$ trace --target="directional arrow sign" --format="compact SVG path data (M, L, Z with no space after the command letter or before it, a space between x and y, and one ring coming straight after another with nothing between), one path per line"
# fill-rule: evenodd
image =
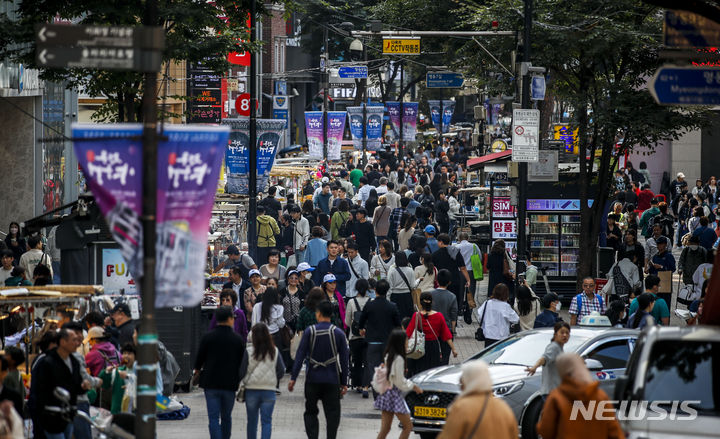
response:
M461 88L464 82L464 76L460 73L444 72L426 73L426 88Z
M160 27L104 26L61 25L44 24L35 25L36 33L36 42L38 46L91 47L100 47L133 48L160 50L164 49L164 30Z
M367 66L343 66L338 69L338 76L345 79L352 78L359 79L363 79L368 77L368 70Z
M143 51L131 48L114 48L110 47L88 48L79 47L75 48L52 47L44 48L40 47L37 51L36 59L41 67L69 68L88 68L146 71L159 71L163 59L160 51Z
M664 66L657 70L651 81L649 89L657 103L668 105L720 105L720 68L706 67L686 67Z

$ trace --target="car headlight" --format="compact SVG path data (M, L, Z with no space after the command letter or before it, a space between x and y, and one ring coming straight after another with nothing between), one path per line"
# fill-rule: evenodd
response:
M523 385L523 381L519 380L517 381L509 382L493 386L493 392L494 396L499 397L505 397L521 389Z

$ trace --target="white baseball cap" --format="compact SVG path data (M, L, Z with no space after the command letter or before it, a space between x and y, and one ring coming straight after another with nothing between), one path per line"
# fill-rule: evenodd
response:
M678 172L677 175L678 178L685 178L685 174L682 172Z

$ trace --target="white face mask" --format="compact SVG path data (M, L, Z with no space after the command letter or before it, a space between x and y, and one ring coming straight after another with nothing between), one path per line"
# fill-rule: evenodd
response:
M560 312L562 305L560 302L557 302L555 306L555 312Z
M699 246L697 245L691 245L689 246L692 251L693 251L697 250Z
M309 272L305 274L305 278L307 279L311 279L312 278L312 274Z

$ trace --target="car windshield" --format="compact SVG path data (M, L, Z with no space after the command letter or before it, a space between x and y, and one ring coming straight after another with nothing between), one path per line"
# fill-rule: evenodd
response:
M644 399L650 402L655 401L692 401L689 406L705 414L717 414L720 410L720 394L718 390L720 379L720 342L698 341L683 340L680 344L677 340L668 340L655 343L651 351L645 382Z
M550 342L551 335L547 332L539 333L520 333L505 340L498 344L488 351L484 351L470 359L472 360L481 359L490 364L513 364L517 365L530 366L534 365L543 353ZM570 338L568 342L564 347L564 352L575 352L579 346L588 340L586 336L575 335L571 332Z

